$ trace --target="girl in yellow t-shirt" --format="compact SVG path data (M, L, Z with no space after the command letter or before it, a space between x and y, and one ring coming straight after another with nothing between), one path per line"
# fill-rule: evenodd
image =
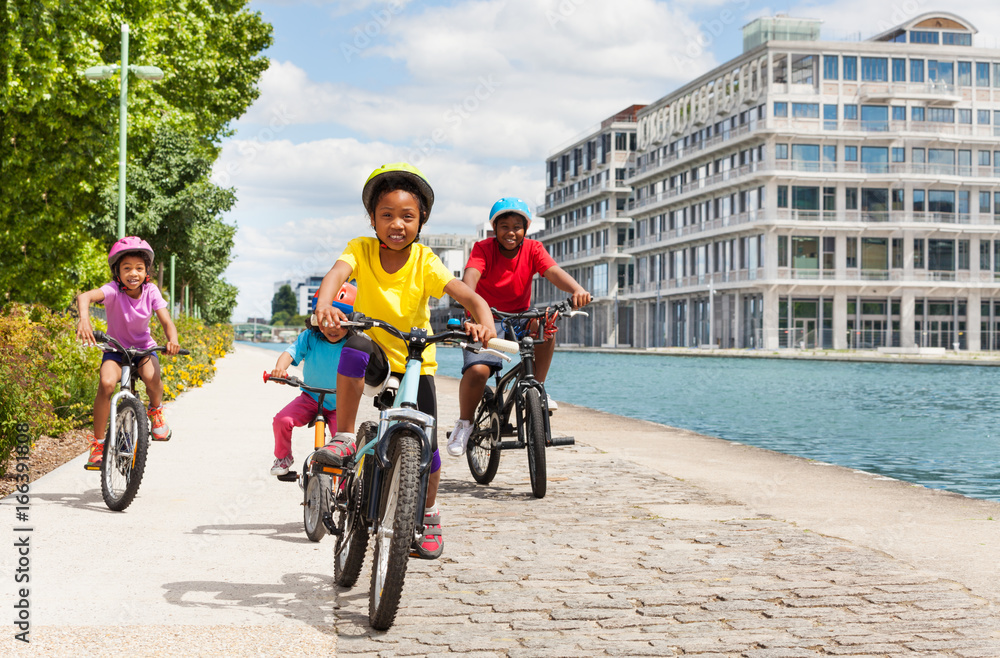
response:
M416 241L429 216L434 200L433 190L419 170L406 162L382 165L370 175L361 196L376 237L354 238L324 278L318 294L317 319L319 323L330 322L338 326L347 316L331 305L335 292L349 279L356 278L358 291L354 306L355 310L406 331L415 326L431 331L428 298L449 295L469 310L476 323L466 324L471 340L485 342L497 336L487 302L459 279L454 277L430 249ZM357 411L367 378L370 383L381 383L389 371L401 378L405 367L406 353L401 342L377 329L368 333L373 340L360 336L349 337L344 346L338 367L337 388L337 433L324 450L323 461L338 465L354 454L356 438L354 434ZM436 501L441 465L435 428L431 438L433 457L428 484L424 521L425 533L413 546L417 555L426 559L440 557L443 547L440 519ZM433 376L437 368L435 348L425 349L418 392L418 410L437 417L436 392Z

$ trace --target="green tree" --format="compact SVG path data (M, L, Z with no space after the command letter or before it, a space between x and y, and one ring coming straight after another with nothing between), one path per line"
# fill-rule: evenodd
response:
M289 284L283 284L272 298L272 319L271 324L282 324L297 313L297 301L294 293ZM280 323L276 318L281 319Z
M156 65L165 71L165 79L157 83L129 81L129 180L143 178L133 168L156 157L151 153L166 140L186 144L190 162L214 162L231 121L241 115L257 96L256 82L269 63L259 53L271 43L271 28L258 13L246 10L247 0L134 0L120 5L93 0L6 0L0 9L0 113L3 117L0 141L0 287L11 300L38 301L53 306L65 305L84 284L81 273L92 271L111 242L99 219L110 214L101 193L117 186L118 78L88 84L81 72L90 65L119 62L121 23L130 25L130 63ZM189 233L226 207L225 191L209 185L206 172L200 176L176 176L156 195L150 189L160 181L147 180L145 201L159 203L170 196L165 187L183 180L189 195L175 205L190 209L192 202L200 208L199 220L186 223ZM234 292L224 284L192 280L192 285L203 294L202 309L225 306L223 300ZM175 216L181 210L143 207L141 195L129 196L127 222ZM202 229L220 238L209 252L226 243L224 228ZM129 222L128 233L138 233ZM98 246L88 236L100 239Z

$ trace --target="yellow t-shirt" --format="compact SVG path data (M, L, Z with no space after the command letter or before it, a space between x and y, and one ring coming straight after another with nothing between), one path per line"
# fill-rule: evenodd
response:
M382 320L405 332L416 326L431 331L428 301L430 297L441 298L444 294L444 288L454 277L430 248L416 242L412 244L408 260L400 270L391 274L385 272L379 260L379 241L372 236L352 239L339 259L351 266L358 290L353 309L371 318ZM402 341L382 330L375 329L367 332L386 352L393 372L404 372L407 352ZM424 352L421 374L433 375L437 369L435 345L431 345Z

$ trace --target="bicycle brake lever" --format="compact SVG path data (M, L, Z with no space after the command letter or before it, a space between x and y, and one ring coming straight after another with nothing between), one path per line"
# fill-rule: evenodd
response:
M487 353L495 355L507 362L511 361L513 358L497 350L489 348L480 348L476 353Z

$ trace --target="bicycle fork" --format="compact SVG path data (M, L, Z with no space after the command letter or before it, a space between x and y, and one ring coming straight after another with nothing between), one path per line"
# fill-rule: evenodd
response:
M418 468L419 473L415 525L416 535L421 536L424 530L423 521L430 464L433 456L427 432L432 431L435 422L432 416L411 408L391 408L382 412L379 425L379 438L374 450L377 466L370 491L375 495L370 496L367 518L373 522L379 518L379 508L382 503L383 478L392 465L388 455L389 450L396 436L404 431L414 434L420 442L421 452Z

